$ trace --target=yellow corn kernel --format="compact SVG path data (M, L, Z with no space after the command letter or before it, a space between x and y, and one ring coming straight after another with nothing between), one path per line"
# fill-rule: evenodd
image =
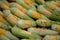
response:
M5 35L5 33L6 31L2 29L0 29L0 35Z
M28 27L32 27L30 26L32 25L30 21L26 20L24 21L27 26L28 24Z
M54 4L58 6L59 8L60 6L60 2L54 2Z
M14 15L10 14L7 16L7 18L11 23L16 24L17 22L17 20Z
M18 9L17 9L15 13L14 14L20 17L23 17L25 14Z
M10 9L7 5L3 3L3 4L0 5L1 8L4 9Z
M34 11L32 13L32 17L36 19L42 18L41 17L41 16L38 12Z
M53 10L54 9L56 8L56 5L52 4L48 4L50 5L48 7Z
M24 0L24 1L27 5L31 6L35 3L30 0L26 1L28 0Z
M51 14L51 12L45 9L43 10L44 14Z
M55 35L51 35L49 36L50 40L57 40L57 36Z
M0 22L4 22L5 20L0 14Z
M23 7L21 5L17 4L18 9L19 9L24 13L26 13L27 10Z

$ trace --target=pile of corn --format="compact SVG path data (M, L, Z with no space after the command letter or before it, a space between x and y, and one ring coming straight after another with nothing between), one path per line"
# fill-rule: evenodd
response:
M0 40L60 40L60 1L58 0L0 0Z

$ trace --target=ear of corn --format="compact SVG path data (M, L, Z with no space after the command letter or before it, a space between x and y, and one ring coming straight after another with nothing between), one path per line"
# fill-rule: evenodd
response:
M47 19L50 20L44 15L43 15L36 11L32 10L28 10L27 15L28 15L33 18L36 19Z
M28 12L27 11L24 7L18 4L19 3L12 2L10 5L10 7L16 7L24 13Z
M38 7L38 11L50 19L57 21L60 21L60 16L58 16L52 13L44 8L43 5L41 5Z
M50 21L52 20L46 19L38 19L37 21L36 19L36 24L40 26L47 27L49 27L53 24L60 24L60 22Z
M47 27L49 27L53 24L60 24L60 22L50 20L45 16L41 14L41 19L40 17L37 21L36 19L36 24L40 26Z
M1 1L0 2L0 8L5 9L3 10L8 9L9 9L9 7ZM4 6L4 7L3 8L3 6Z
M27 9L29 9L29 6L26 5L23 1L24 0L17 0L16 2L21 5L25 7L25 5ZM24 5L22 5L23 3Z
M18 38L13 35L8 31L7 30L5 36L7 37L11 40L20 40Z
M2 26L5 27L5 26L9 28L6 29L12 28L11 27L7 21L3 18L4 17L0 15L0 22L6 25Z
M57 10L55 9L58 8L54 3L56 2L54 1L50 1L52 2L46 2L44 6L44 8L45 8L49 11L55 14L57 12L53 10Z
M51 30L43 28L29 28L28 31L31 32L35 33L39 35L54 35L58 34L58 32Z
M33 18L36 19L37 19L41 18L41 14L40 14L37 12L33 10L28 10L27 12L27 16L28 15Z
M25 38L36 39L40 39L42 38L34 33L29 32L18 28L17 27L13 27L12 29L12 33L17 36L20 37Z
M54 1L50 2L46 2L45 4L49 9L53 10L57 7L54 3Z
M49 12L50 10L53 10L51 11L53 14L60 15L59 9L60 10L59 7L58 7L54 4L54 1L51 2L46 2L46 7L45 8L47 8L48 7L48 9L47 9ZM50 9L49 11L48 9Z
M21 11L17 8L11 8L11 12L17 16L23 19L28 20L34 20L28 16Z
M0 35L2 36L3 35L10 39L11 40L20 40L17 38L8 31L5 30L0 28Z
M8 30L12 28L12 27L1 22L0 23L0 28Z
M15 16L11 14L10 10L4 10L3 12L5 17L11 24L15 25L17 22L17 20ZM13 21L13 19L14 19L14 20Z
M46 17L48 15L49 17L52 13L44 8L43 5L40 5L37 10L41 13L45 15Z
M37 25L36 24L34 21L24 20L20 20L17 22L17 26L19 26L21 28L29 28L33 26L33 27Z
M2 1L8 6L10 6L10 3L6 0L0 0Z
M52 21L44 19L39 19L36 21L37 25L47 27L51 26L53 24Z
M56 1L54 4L58 6L59 8L60 6L60 1Z
M31 9L29 8L35 9L34 3L30 0L26 1L28 0L16 0L17 3L21 5L27 9Z

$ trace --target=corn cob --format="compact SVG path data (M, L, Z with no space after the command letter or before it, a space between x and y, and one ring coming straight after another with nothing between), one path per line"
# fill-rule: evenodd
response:
M45 2L45 0L37 0L35 1L39 4L44 4Z
M18 28L16 26L12 28L12 32L15 36L19 37L24 38L36 39L40 40L41 38L41 37L34 33L29 32Z
M32 1L30 0L26 1L28 0L16 0L17 3L21 5L27 9L31 9L29 8L36 10L35 6L33 5L36 4Z
M4 35L5 36L11 40L19 40L19 39L10 33L10 32L0 28L0 35Z
M10 9L7 5L0 0L0 8L5 9L3 10L7 9Z
M37 25L45 27L50 27L53 23L54 25L54 22L50 20L42 19L38 19L36 22Z
M33 20L33 19L29 17L29 16L25 14L17 8L15 7L16 8L12 7L11 10L12 13L21 18L25 20Z
M13 25L15 25L17 22L18 21L16 17L14 16L16 15L12 15L10 11L11 10L4 10L3 13L5 18ZM14 20L13 21L13 19L14 19Z
M0 40L11 40L5 36L1 35L3 36L0 36Z
M49 9L53 10L58 7L54 4L56 2L52 1L50 2L46 2L45 4Z
M50 2L46 2L44 6L44 8L45 8L49 11L53 13L54 13L53 9L54 10L58 7L54 4L55 2L56 1L52 1Z
M50 9L53 10L51 12L55 14L60 16L60 14L59 9L60 11L59 7L57 7L54 3L56 2L53 1L51 2L46 2L46 7L45 8L49 7L48 8L47 10ZM49 11L50 11L51 10L49 10Z
M36 11L32 10L30 10L27 12L27 16L28 15L33 18L36 19L48 19L48 18L41 14Z
M0 22L1 22L7 25L7 27L8 25L10 29L11 27L7 21L3 18L4 17L0 15Z
M58 32L51 30L44 28L29 28L28 31L34 33L38 34L39 35L44 35L42 36L47 35L54 35L58 34Z
M0 28L7 30L11 29L12 27L1 22L0 23Z
M27 20L20 20L19 22L18 20L17 26L20 26L20 28L29 28L33 26L33 27L36 26L35 22Z
M16 7L22 11L24 13L28 12L27 11L24 7L18 4L19 3L12 2L10 5L10 7Z
M46 35L43 40L60 40L60 35Z
M33 26L37 26L36 25L34 21L26 20L19 19L19 20L15 18L17 17L13 17L15 16L11 14L10 10L4 10L4 15L7 20L13 25L16 25L21 28L28 28ZM14 20L13 21L13 19L14 19Z
M38 8L38 12L42 13L44 15L50 19L57 21L60 21L60 16L58 16L52 13L43 7L43 5L40 5Z
M60 25L58 24L53 24L51 27L52 29L60 33Z
M27 15L28 15L33 18L36 19L37 19L41 18L41 14L40 14L34 10L29 10L27 11Z
M53 4L57 5L59 8L60 6L60 1L58 1Z
M36 23L38 26L49 27L53 24L60 24L60 22L54 21L52 21L48 19L41 18L37 20L36 19Z
M8 6L10 6L10 3L6 0L0 0L2 1Z

